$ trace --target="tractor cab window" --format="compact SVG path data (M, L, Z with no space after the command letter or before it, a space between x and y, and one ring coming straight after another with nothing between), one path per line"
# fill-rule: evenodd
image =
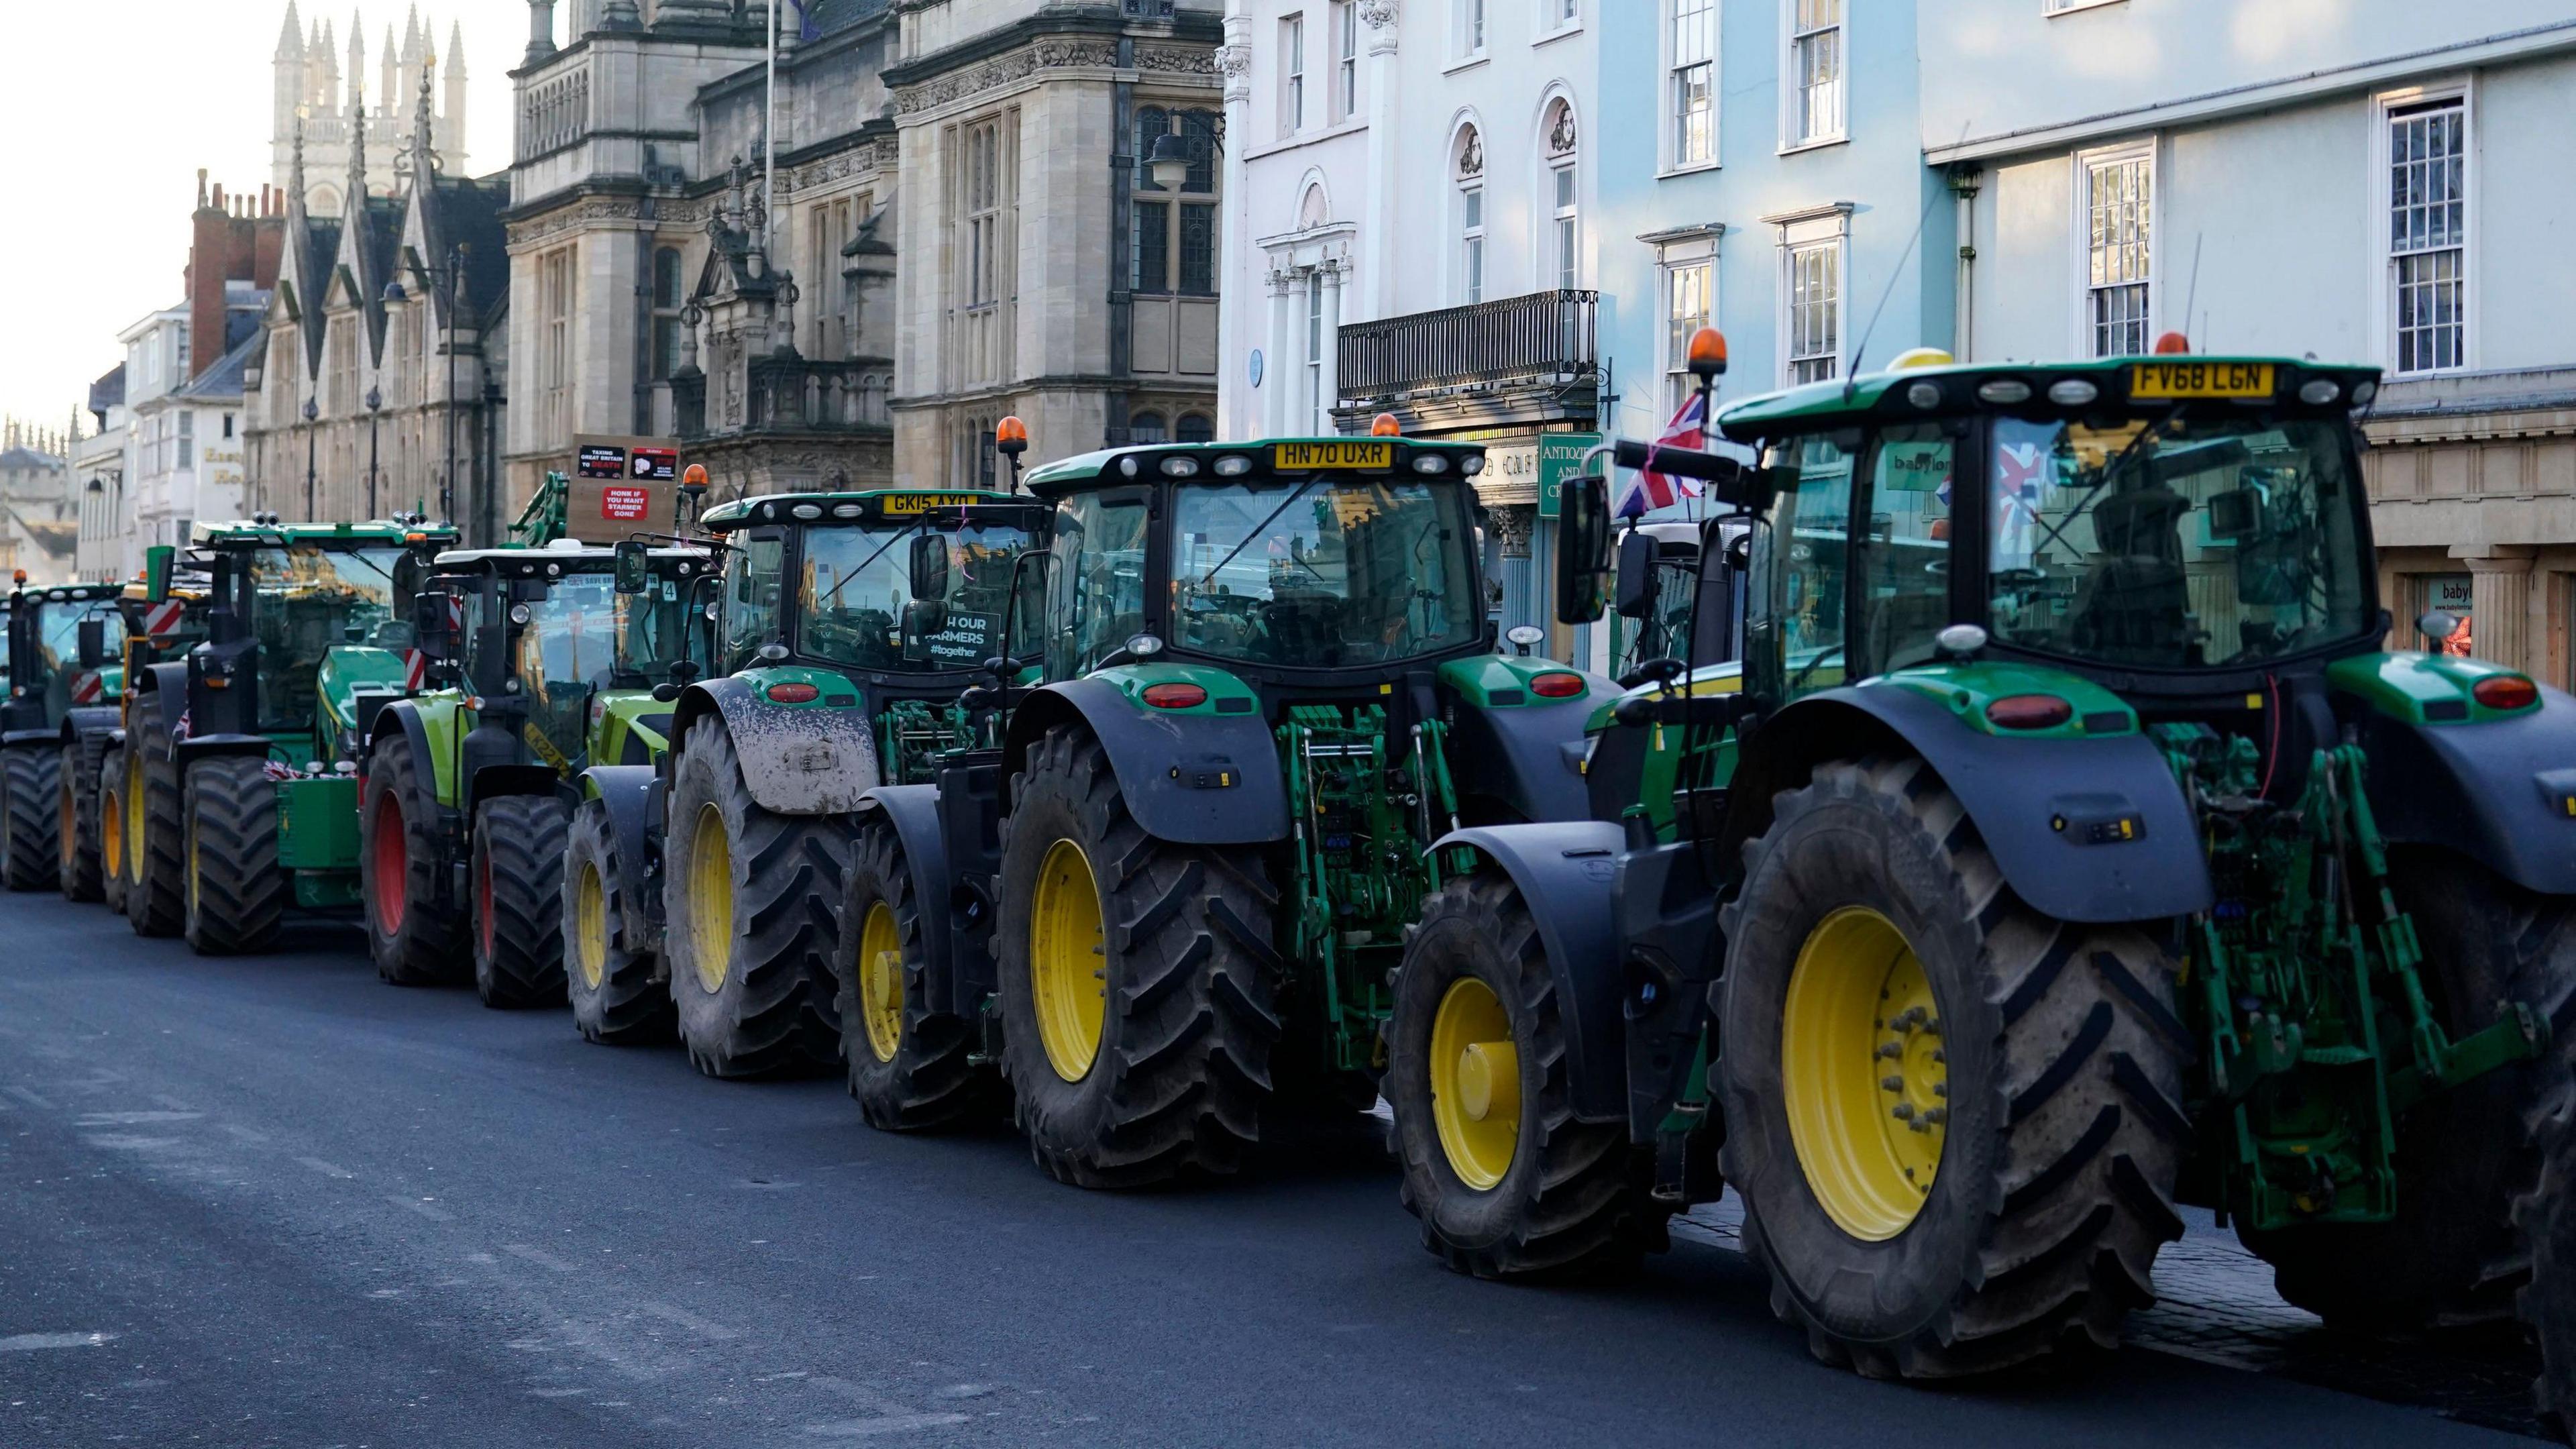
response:
M799 641L802 653L836 663L883 671L924 671L975 667L994 652L1013 559L1028 545L1027 535L1017 527L986 520L937 531L950 547L947 627L925 638L906 635L906 606L911 603L910 558L913 541L932 525L926 520L908 526L810 528L803 544L803 619Z
M381 645L380 634L395 617L395 573L406 552L399 546L329 549L309 544L259 547L249 553L249 575L257 596L252 611L258 652L263 728L291 729L309 722L316 706L316 671L329 650L350 641L353 627L358 642Z
M671 664L684 658L705 664L702 609L709 596L690 579L657 574L650 579L644 594L616 595L616 675L657 682L666 676Z
M44 689L49 716L57 718L74 703L74 687L82 673L78 641L80 623L93 617L105 620L105 646L108 659L120 658L124 629L123 618L110 599L84 602L50 602L36 607L34 622L37 675L20 683Z
M722 669L729 674L752 664L755 650L779 635L785 547L783 532L774 528L754 531L728 552L724 587Z
M1256 663L1305 668L1350 668L1410 658L1472 643L1482 624L1473 603L1467 551L1474 539L1461 484L1390 480L1344 481L1311 478L1187 486L1177 489L1173 523L1174 643L1181 647Z
M1846 604L1849 579L1849 519L1858 432L1796 436L1769 445L1760 464L1772 477L1774 500L1764 528L1755 535L1751 591L1756 604L1746 645L1766 677L1780 680L1785 697L1842 684L1845 678Z
M2097 427L2089 421L1995 419L1991 452L1991 632L1997 640L2090 662L2132 667L2176 669L2246 665L2358 635L2369 628L2370 583L2358 532L2359 480L2345 426L2339 419L2269 420L2234 409L2183 404L2162 413Z
M609 683L615 666L616 602L611 574L578 572L554 580L544 599L528 604L529 619L518 631L514 668L524 690L542 706L570 698L586 698L589 692Z
M1078 676L1144 628L1148 510L1142 494L1125 497L1086 493L1071 495L1060 504L1054 528L1048 582L1046 676L1053 680Z
M1939 424L1887 428L1876 435L1862 478L1859 515L1867 521L1856 542L1860 617L1850 645L1855 679L1934 658L1936 635L1952 621L1949 589L1953 440Z

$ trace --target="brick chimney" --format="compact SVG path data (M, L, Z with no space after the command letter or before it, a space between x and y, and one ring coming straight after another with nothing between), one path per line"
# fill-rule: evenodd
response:
M189 296L192 379L212 369L228 351L226 282L246 281L263 288L274 287L283 243L284 217L248 214L250 207L230 205L221 185L208 190L202 169L199 174L198 204L192 216L193 238L186 278Z

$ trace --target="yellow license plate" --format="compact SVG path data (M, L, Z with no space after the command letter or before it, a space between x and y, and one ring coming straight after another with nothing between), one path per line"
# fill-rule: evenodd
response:
M919 515L940 507L968 506L991 501L989 495L969 494L900 493L881 495L881 513L888 517L903 517Z
M1383 441L1339 441L1335 442L1285 442L1274 445L1274 467L1280 471L1386 469L1393 467L1393 444Z
M2269 397L2274 389L2274 367L2270 364L2214 362L2203 361L2135 364L2130 396L2137 399L2244 398Z

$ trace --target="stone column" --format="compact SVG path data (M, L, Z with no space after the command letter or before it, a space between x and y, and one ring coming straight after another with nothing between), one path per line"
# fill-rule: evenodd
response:
M1501 624L1505 631L1524 623L1546 625L1541 619L1532 552L1532 536L1536 521L1534 506L1497 505L1487 511L1499 558L1498 579L1502 587Z
M555 0L528 0L531 16L531 29L529 42L522 64L534 65L555 54L557 49L553 37Z
M1223 81L1226 144L1222 148L1223 225L1220 233L1224 261L1219 274L1228 290L1248 282L1255 273L1248 222L1249 200L1243 138L1248 138L1251 58L1249 0L1228 0L1223 43L1215 62ZM1247 331L1249 296L1238 299L1230 292L1219 304L1219 437L1233 439L1255 414L1248 373Z
M2534 560L2526 550L2518 556L2477 557L2463 560L2472 574L2472 650L2473 656L2540 676L2539 661L2532 658L2529 644L2530 578Z
M1362 298L1352 320L1365 321L1389 316L1394 306L1393 238L1391 231L1396 178L1394 158L1397 83L1396 70L1400 0L1362 0L1360 16L1370 29L1368 45L1369 124L1364 229L1362 239L1365 255Z
M1321 265L1322 307L1322 326L1319 386L1324 426L1335 433L1340 430L1333 417L1333 409L1338 405L1338 337L1342 308L1344 265L1338 261L1327 261Z
M1267 275L1270 294L1269 334L1264 350L1264 375L1261 383L1264 434L1275 437L1288 434L1288 413L1295 382L1294 370L1286 365L1285 356L1293 321L1291 310L1292 276L1284 270L1274 269Z

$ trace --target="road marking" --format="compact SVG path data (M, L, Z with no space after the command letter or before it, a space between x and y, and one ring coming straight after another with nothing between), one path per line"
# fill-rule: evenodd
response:
M354 1179L356 1174L326 1161L311 1156L299 1156L295 1161L320 1174L337 1179Z
M575 1265L561 1258L529 1245L521 1244L505 1244L503 1251L558 1273L570 1274L579 1271Z
M821 1438L859 1438L953 1426L970 1422L969 1415L944 1413L940 1414L913 1414L805 1425L802 1432L809 1436Z
M167 1108L179 1111L193 1111L190 1104L175 1097L165 1094L155 1094L151 1099Z
M84 1128L96 1128L126 1125L162 1124L199 1119L203 1114L191 1111L124 1111L120 1112L96 1112L84 1114L75 1125Z
M16 1084L0 1089L32 1106L47 1110L54 1110L56 1104L31 1089Z
M446 1223L455 1221L453 1215L433 1205L430 1200L409 1198L398 1194L387 1194L386 1201L415 1213L434 1222Z
M0 1352L29 1351L99 1346L118 1336L108 1332L77 1332L73 1333L32 1333L0 1338Z
M656 1301L648 1301L639 1305L640 1312L673 1323L719 1341L740 1338L742 1332L712 1322L672 1305Z
M267 1135L256 1130L231 1123L222 1123L222 1130L244 1143L256 1145L265 1145L270 1140Z
M95 1147L120 1150L145 1151L161 1149L180 1145L181 1139L169 1137L152 1137L127 1134L93 1134L84 1137L84 1142Z

